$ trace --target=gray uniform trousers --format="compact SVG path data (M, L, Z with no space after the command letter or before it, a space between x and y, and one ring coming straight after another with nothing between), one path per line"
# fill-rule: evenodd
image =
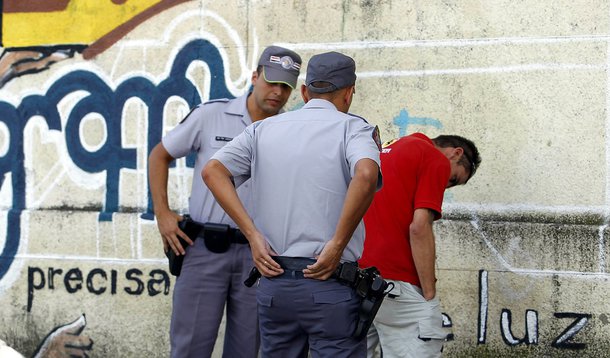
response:
M303 278L302 272L286 270L281 277L268 279L263 277L260 281L257 293L261 339L262 358L289 358L307 357L307 347L309 347L312 358L330 357L335 358L351 358L366 357L366 339L356 340L351 335L355 328L360 300L354 290L331 279L324 281Z
M194 245L187 247L181 274L177 279L174 289L172 318L170 327L171 357L178 358L192 357L206 358L211 356L217 336L218 330L223 314L223 308L226 302L226 329L224 341L223 358L252 358L257 356L259 345L256 298L256 287L247 288L243 283L253 265L250 246L245 244L232 244L226 253L213 253L206 248L203 239L196 239Z

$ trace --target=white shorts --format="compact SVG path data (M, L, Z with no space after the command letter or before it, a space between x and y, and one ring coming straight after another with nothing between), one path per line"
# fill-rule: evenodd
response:
M373 358L377 344L380 344L383 358L414 358L441 357L443 344L450 332L442 326L443 321L438 296L429 301L425 300L419 287L401 281L387 280L394 283L394 288L384 300L367 335L368 357Z

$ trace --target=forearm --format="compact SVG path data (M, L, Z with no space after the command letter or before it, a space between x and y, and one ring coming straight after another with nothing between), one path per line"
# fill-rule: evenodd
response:
M412 224L410 230L410 241L412 254L422 290L425 299L429 300L435 297L436 293L435 261L436 257L435 248L435 238L433 232L432 221L432 217L426 218L425 222L417 224ZM428 210L426 209L417 209L420 210Z
M239 198L236 190L231 179L231 174L225 166L217 160L212 160L208 161L201 174L204 181L214 196L216 200L223 209L233 220L247 237L249 233L251 234L255 228L253 223L243 204Z
M148 176L152 202L155 215L159 215L170 211L167 190L169 165L172 159L162 147L160 143L151 152L148 163Z
M280 275L283 271L280 266L271 257L268 245L264 237L257 229L238 196L235 188L231 179L231 173L220 161L212 159L205 166L201 174L204 181L214 196L217 201L228 215L232 218L246 237L250 244L254 263L263 276L270 277Z
M363 159L357 163L356 172L348 187L343 207L336 228L334 239L338 245L344 248L350 240L353 233L365 214L373 199L376 190L378 167L374 161L367 159Z

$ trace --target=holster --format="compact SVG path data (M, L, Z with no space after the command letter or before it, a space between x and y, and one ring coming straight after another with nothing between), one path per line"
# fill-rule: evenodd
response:
M333 276L340 282L354 288L361 300L358 313L358 317L355 330L352 335L356 339L360 340L365 338L383 300L387 294L393 287L393 283L389 283L382 278L376 267L371 267L364 269L359 268L355 262L353 263L345 263L341 264Z
M168 259L170 273L175 276L179 276L181 272L181 269L185 255L176 255L174 251L170 247L165 253ZM194 224L195 222L191 219L189 215L183 215L183 219L178 223L178 227L193 241L198 237L200 229ZM184 248L189 244L180 237L178 237L179 241L183 248Z
M203 227L203 236L204 242L208 250L215 253L222 253L226 252L229 248L231 244L229 237L230 230L230 226L225 224L210 223L206 223Z

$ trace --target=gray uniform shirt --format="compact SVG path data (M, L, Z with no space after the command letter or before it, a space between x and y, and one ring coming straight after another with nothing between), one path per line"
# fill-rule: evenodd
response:
M379 149L373 137L374 128L361 118L340 112L330 102L320 99L313 99L300 109L275 116L249 126L244 132L211 157L218 160L235 176L250 176L253 190L253 220L274 251L280 255L298 257L314 257L320 254L325 244L333 237L344 202L348 186L354 173L356 161L365 158L373 159L379 166ZM361 221L342 255L342 261L354 261L360 258L363 249L364 235L364 226Z
M247 94L231 100L223 99L210 101L198 106L176 127L168 133L162 140L163 145L171 156L175 158L183 157L194 151L197 153L193 174L191 195L189 199L189 213L194 220L201 222L211 222L228 224L235 227L234 223L216 201L214 197L202 180L201 173L203 167L214 153L242 132L252 121L247 110ZM251 213L251 195L249 182L239 187L238 193L247 210Z

